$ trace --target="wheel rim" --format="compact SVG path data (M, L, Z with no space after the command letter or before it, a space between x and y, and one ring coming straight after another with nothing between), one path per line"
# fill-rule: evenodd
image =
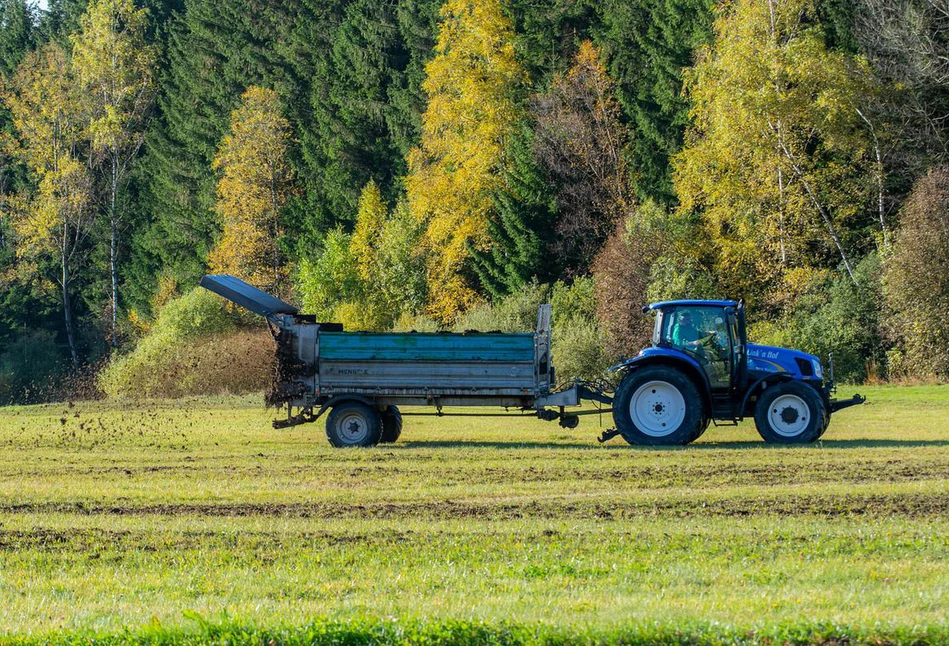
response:
M809 409L806 403L801 397L789 394L778 396L771 404L768 415L770 426L776 433L784 437L794 437L800 434L807 428L810 418Z
M369 431L369 427L368 422L364 416L356 412L348 412L341 416L337 426L340 438L347 444L357 444L364 441L368 437Z
M632 420L637 428L646 435L653 437L664 437L678 430L684 420L686 412L686 405L685 400L678 388L668 382L660 381L651 381L640 387L631 398L629 407Z

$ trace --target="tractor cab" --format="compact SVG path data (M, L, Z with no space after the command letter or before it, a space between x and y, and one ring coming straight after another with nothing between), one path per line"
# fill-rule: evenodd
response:
M714 392L728 391L741 386L745 381L747 370L744 306L741 302L727 300L717 301L682 300L654 304L644 308L646 312L652 310L656 313L653 340L654 348L677 351L685 354L700 367L707 379L710 389Z

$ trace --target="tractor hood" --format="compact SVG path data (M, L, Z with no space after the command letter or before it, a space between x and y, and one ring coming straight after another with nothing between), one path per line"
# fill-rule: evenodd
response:
M749 343L747 346L748 370L753 371L775 373L785 373L799 379L823 379L822 367L820 361L816 356L795 350Z

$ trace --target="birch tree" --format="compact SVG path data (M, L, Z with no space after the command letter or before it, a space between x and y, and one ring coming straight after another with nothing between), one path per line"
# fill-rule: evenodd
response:
M131 168L142 145L147 118L154 94L155 49L146 43L145 34L148 10L136 9L132 0L93 0L80 20L81 31L72 37L75 76L82 93L86 132L90 142L91 165L102 194L102 210L108 223L111 315L110 337L113 348L118 346L119 276L119 260L121 240L127 221L123 196Z
M10 198L7 203L8 217L17 238L17 255L27 261L44 255L55 259L59 267L57 279L61 292L64 321L72 362L78 368L79 362L72 309L72 288L76 276L86 258L87 243L94 221L91 205L91 178L81 156L83 137L79 93L71 73L67 53L53 41L27 56L19 66L3 96L18 137L5 140L9 150L28 167L35 179L35 189Z
M874 173L866 127L857 109L872 86L866 60L828 49L811 0L740 0L726 7L715 24L716 43L700 52L698 63L688 72L686 86L694 107L685 149L675 157L675 182L683 212L700 212L717 273L731 292L750 295L764 291L777 280L790 284L798 271L840 263L852 281L856 281L850 247L859 244L866 233L862 218L869 219Z

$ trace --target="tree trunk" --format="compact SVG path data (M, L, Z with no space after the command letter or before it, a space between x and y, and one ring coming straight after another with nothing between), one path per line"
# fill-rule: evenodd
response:
M111 284L111 345L114 349L119 347L118 322L118 255L119 233L117 206L118 178L118 161L113 154L109 209L110 225L110 262Z
M66 257L63 255L61 268L62 272L61 277L63 305L66 332L73 365L77 371L79 367L79 363L74 334L69 289L69 285L70 279Z
M799 181L801 182L811 202L822 218L828 230L829 235L837 248L847 272L854 285L858 284L853 267L846 253L838 234L832 218L818 198L804 174L797 164L793 155L784 142L779 140L779 144Z

